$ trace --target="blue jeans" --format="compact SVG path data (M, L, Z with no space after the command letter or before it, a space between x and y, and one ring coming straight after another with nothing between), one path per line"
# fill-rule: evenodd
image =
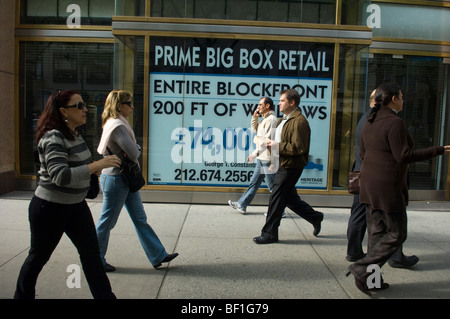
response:
M117 221L124 204L134 225L139 239L147 257L153 266L158 264L168 255L164 247L155 232L147 222L147 218L139 192L131 193L124 179L121 175L106 175L102 174L100 177L100 183L103 194L103 207L102 212L96 227L100 251L100 256L103 264L106 264L105 257L109 240L110 232L114 227Z
M265 174L269 167L269 162L263 162L256 158L256 166L250 181L250 185L237 202L241 207L245 208L250 205L256 194L263 180L265 180L267 184L269 191L272 191L274 180L276 174Z

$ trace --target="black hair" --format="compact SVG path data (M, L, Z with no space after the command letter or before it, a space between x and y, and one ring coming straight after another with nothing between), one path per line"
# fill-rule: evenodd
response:
M274 110L274 105L273 100L269 97L264 97L264 105L269 104L269 108L270 110Z
M378 111L382 106L386 106L392 101L392 97L394 96L398 97L401 90L399 85L395 83L390 82L388 83L384 83L377 87L374 98L375 104L368 118L368 122L373 123L376 117Z
M70 140L74 140L75 138L74 134L71 131L66 124L60 111L58 110L62 107L66 107L72 96L76 94L81 94L75 90L59 90L50 95L47 101L46 105L43 112L39 118L36 127L35 139L37 143L43 136L46 132L55 129L59 130L66 138Z

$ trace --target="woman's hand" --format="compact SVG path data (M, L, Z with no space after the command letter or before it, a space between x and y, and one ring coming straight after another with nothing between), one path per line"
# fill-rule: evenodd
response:
M103 158L88 165L91 174L94 173L100 172L102 169L112 167L120 167L121 161L119 157L115 155L109 155L111 156L106 156Z

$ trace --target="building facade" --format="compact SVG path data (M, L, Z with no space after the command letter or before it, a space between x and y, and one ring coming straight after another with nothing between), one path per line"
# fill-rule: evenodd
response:
M269 96L277 103L282 89L296 88L301 96L301 108L312 129L310 160L297 186L302 196L308 196L311 204L347 206L352 201L347 191L347 174L353 165L356 123L367 108L369 93L384 81L394 81L400 85L406 100L402 116L418 148L450 143L449 124L450 1L278 0L116 0L28 0L12 1L0 0L2 23L1 71L2 109L9 117L2 119L1 132L8 138L2 141L0 168L2 194L14 190L29 190L35 188L35 169L33 161L33 137L35 125L50 94L59 89L78 89L88 105L88 121L81 131L94 157L101 133L101 114L106 96L113 88L132 91L135 109L131 122L143 151L141 162L147 184L140 193L145 201L221 203L236 197L246 189L254 167L246 158L255 147L250 126L251 115L261 97ZM449 186L448 157L438 157L433 160L412 164L410 168L410 198L417 200L448 200ZM266 204L268 191L263 186L255 202Z

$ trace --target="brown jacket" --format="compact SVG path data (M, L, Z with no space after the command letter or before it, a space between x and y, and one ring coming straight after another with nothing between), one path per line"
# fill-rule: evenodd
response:
M295 168L302 169L307 165L310 146L310 127L308 122L298 107L290 116L283 127L281 135L281 140L279 144L279 166L282 168ZM277 126L281 123L282 119L279 119Z
M367 123L362 130L360 154L363 159L361 170L360 189L360 202L365 203L370 205L372 209L380 209L388 213L404 212L408 203L408 191L407 178L408 164L414 162L426 160L438 155L444 154L444 147L438 146L417 150L413 149L414 144L412 138L408 132L403 120L390 109L386 107L381 107L373 123Z

